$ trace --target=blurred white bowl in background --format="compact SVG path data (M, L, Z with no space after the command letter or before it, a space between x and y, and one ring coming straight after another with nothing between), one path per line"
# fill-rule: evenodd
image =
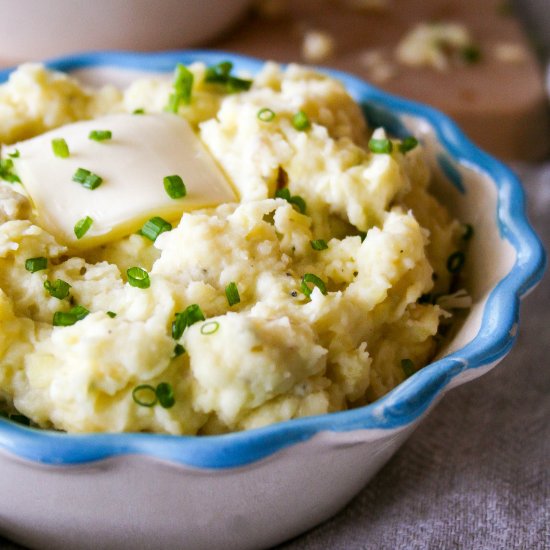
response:
M23 0L0 0L0 57L2 61L15 62L41 59L76 51L121 49L144 50L173 49L192 46L200 46L237 22L250 4L249 0Z

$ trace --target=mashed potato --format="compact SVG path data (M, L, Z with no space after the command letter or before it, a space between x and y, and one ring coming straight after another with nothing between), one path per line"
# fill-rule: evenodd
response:
M224 85L205 82L206 66L194 64L191 101L178 106L178 115L187 119L239 195L241 201L184 213L180 221L153 241L137 233L77 254L40 226L24 184L0 179L0 388L8 404L37 425L75 432L155 431L176 434L203 434L248 429L287 419L336 411L368 403L385 394L432 358L441 319L449 315L425 295L448 294L452 277L446 265L450 255L460 249L463 229L428 192L430 177L420 144L389 139L383 129L368 130L359 107L339 82L302 67L266 64L249 89L230 94ZM71 78L34 64L20 67L0 89L0 142L4 144L2 158L7 161L10 145L70 122L142 109L147 113L163 112L173 91L170 79L141 79L122 91L111 87L89 90ZM126 270L138 265L148 273L149 288L131 286ZM58 280L68 283L70 291L59 299L43 285ZM31 258L47 258L47 268L33 271L26 263ZM76 316L68 326L52 322L58 311Z

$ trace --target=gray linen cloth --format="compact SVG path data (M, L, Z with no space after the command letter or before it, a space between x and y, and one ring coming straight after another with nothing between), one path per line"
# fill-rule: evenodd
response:
M424 421L419 428L392 459L343 511L319 527L281 546L279 550L359 549L363 550L438 549L492 550L499 549L550 550L550 278L548 273L541 283L522 303L518 340L512 352L488 374L449 393ZM539 166L514 166L523 181L528 195L531 220L545 244L546 250L550 250L550 164ZM22 550L20 546L0 539L0 547L9 550Z

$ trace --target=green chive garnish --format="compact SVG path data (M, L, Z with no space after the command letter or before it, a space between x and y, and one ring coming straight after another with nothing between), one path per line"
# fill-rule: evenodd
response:
M132 114L137 115L141 115L145 114L145 110L142 108L137 108L133 110Z
M18 158L20 157L20 153L18 149L15 149L13 152L7 154L11 158Z
M252 84L251 80L239 78L238 77L230 76L227 82L226 88L229 93L234 93L249 90Z
M205 74L205 82L210 83L215 83L224 85L227 92L231 93L249 90L252 84L251 80L244 79L233 76L230 74L234 64L228 61L224 61L215 65L208 67Z
M155 391L159 404L164 408L171 408L175 403L175 399L173 389L170 383L163 382L159 383Z
M172 324L172 337L176 340L180 339L185 329L190 326L199 321L204 321L205 317L199 305L197 304L192 304L186 308L183 312L179 312L175 314L175 318Z
M327 295L327 291L325 283L317 276L311 273L307 273L302 277L301 286L301 290L304 295L308 297L311 295L313 288L307 285L310 283L315 286L320 290L323 295Z
M179 175L173 175L169 176L165 176L163 181L166 192L172 199L176 199L180 198L185 197L187 193L185 184L182 179Z
M379 154L389 154L393 151L393 146L392 142L388 139L377 139L371 138L368 143L368 146L371 152Z
M166 105L165 110L177 114L180 104L189 105L191 101L191 97L194 77L193 73L184 65L180 63L178 63L175 70L173 85L173 92L170 94L167 106Z
M404 154L414 149L418 144L418 140L413 136L409 136L405 138L404 138L400 144L399 145L399 151Z
M110 318L114 318L118 315L115 312L111 311L107 311L106 313Z
M218 322L216 321L208 321L202 325L200 330L201 334L205 335L209 335L213 334L218 331L218 330L220 326Z
M410 377L411 375L415 373L416 370L413 361L410 359L406 358L401 360L401 366L406 378Z
M310 243L311 247L315 250L319 251L324 250L328 248L326 241L322 239L317 239L319 240L311 240Z
M132 397L135 403L141 406L148 407L152 407L156 405L158 399L155 388L148 384L142 384L135 387L132 392Z
M52 297L56 298L61 300L66 298L69 294L71 286L70 284L60 279L58 279L53 282L47 280L43 282L44 287Z
M184 346L179 343L177 343L174 347L174 357L177 357L185 353L185 350Z
M258 111L257 116L258 119L264 122L268 122L272 121L275 117L276 116L274 111L268 108L263 108Z
M225 83L227 80L233 67L233 63L229 61L223 61L215 65L208 67L205 74L205 81L210 82Z
M112 139L112 132L109 130L92 130L89 134L89 139L96 141L103 141Z
M25 261L25 269L30 272L33 273L47 268L48 259L44 257L36 257L34 258L30 258Z
M76 320L79 321L83 319L90 313L88 309L81 305L76 305L69 310L70 313L75 316Z
M88 189L93 190L100 186L103 181L101 177L93 173L86 169L78 168L74 175L73 174L72 180L78 183L82 184L82 186Z
M60 158L67 158L71 155L66 141L62 138L56 138L51 141L52 148L54 155Z
M74 325L77 321L76 316L69 312L55 312L53 316L53 326L69 326Z
M448 271L454 274L459 272L463 266L465 261L465 256L463 252L457 251L450 255L447 260L446 266Z
M297 195L291 195L288 188L284 188L282 189L278 189L275 193L275 197L284 199L288 202L296 206L301 213L304 214L306 210L306 204L305 200L301 197Z
M307 130L310 126L310 122L308 117L304 111L301 110L292 116L292 125L296 130L303 131Z
M235 282L231 282L226 286L225 291L226 296L228 303L230 307L236 304L240 303L240 297L239 293L238 288Z
M132 286L139 288L145 289L150 287L150 278L148 272L140 267L132 267L127 269L128 283Z
M159 235L164 232L172 230L172 225L161 217L153 217L144 224L140 231L140 234L154 242Z
M0 178L11 183L20 183L20 179L17 175L13 170L14 166L13 160L10 158L5 159L0 159Z
M68 312L63 312L59 311L54 313L52 325L56 326L70 326L83 319L89 314L89 310L88 310L83 306L77 305L69 310Z
M74 227L74 232L77 238L77 239L81 239L87 232L93 224L93 219L88 216L77 221Z

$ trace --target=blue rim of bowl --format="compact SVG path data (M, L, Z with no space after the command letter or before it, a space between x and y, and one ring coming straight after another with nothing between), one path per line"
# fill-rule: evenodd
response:
M426 120L435 131L440 143L454 162L479 169L490 176L497 188L497 218L501 234L516 251L515 263L506 276L502 278L491 292L485 306L480 330L473 340L464 347L420 370L382 398L371 404L357 409L291 420L248 431L214 436L179 436L143 433L103 434L72 434L26 427L4 419L0 419L0 449L24 459L48 465L76 465L123 455L144 455L195 468L219 469L243 466L267 457L282 449L307 440L319 432L342 432L367 429L388 430L403 427L419 419L449 383L461 372L495 363L507 354L514 342L521 298L539 282L545 269L546 257L540 241L526 218L524 192L518 179L507 167L472 144L448 117L430 107L388 94L349 74L324 68L320 70L342 81L354 99L398 116L406 115ZM44 62L49 68L66 72L89 68L105 67L152 72L171 72L178 62L186 64L196 61L214 64L224 60L232 60L237 70L256 73L264 62L250 57L216 51L189 50L156 53L94 52L63 57ZM0 70L0 84L6 80L13 69Z

